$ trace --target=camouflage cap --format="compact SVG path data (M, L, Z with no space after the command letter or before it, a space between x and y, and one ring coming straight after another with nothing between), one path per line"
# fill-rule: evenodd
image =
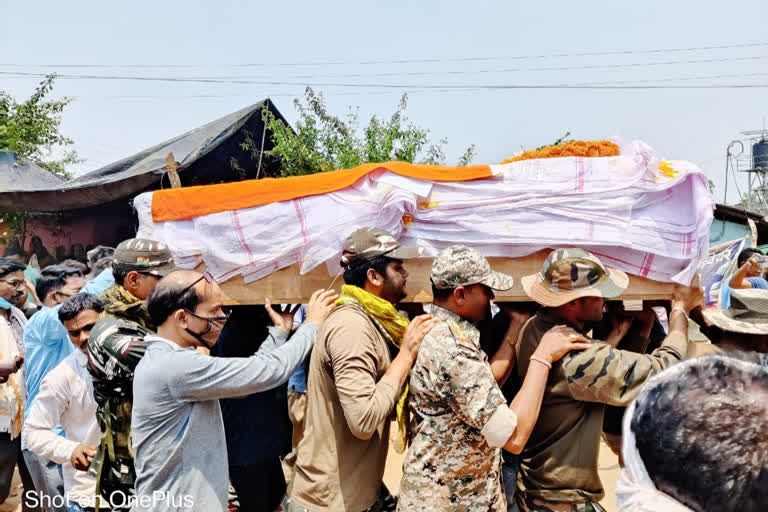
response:
M163 277L176 269L173 258L169 249L165 244L152 240L135 238L126 240L120 243L115 250L113 256L114 264L124 266L136 271L147 273L160 277Z
M552 251L545 261L539 273L523 277L521 281L526 294L538 303L550 307L557 307L580 297L595 297L614 298L620 296L626 289L629 283L627 274L618 270L605 267L597 257L582 249L574 248L560 248Z
M702 312L706 319L724 331L734 333L763 335L768 334L768 289L732 289L729 308L724 310L708 309Z
M345 241L340 265L345 268L357 262L366 261L382 255L401 260L416 258L421 255L422 249L418 248L401 246L391 234L383 230L375 228L360 228L351 234Z
M438 289L451 289L474 284L483 284L495 290L506 291L513 287L514 281L512 277L492 270L488 261L479 251L462 245L455 245L442 250L433 261L430 278L434 287Z

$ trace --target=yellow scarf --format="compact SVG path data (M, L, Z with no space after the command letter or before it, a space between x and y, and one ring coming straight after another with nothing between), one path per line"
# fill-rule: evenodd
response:
M353 304L362 309L384 337L391 343L400 348L404 334L410 322L398 313L394 306L389 302L358 287L350 285L343 285L340 297L335 303L340 304ZM407 381L404 388L396 404L396 412L398 431L395 444L395 448L398 453L403 453L407 446L408 438L407 398L409 389Z

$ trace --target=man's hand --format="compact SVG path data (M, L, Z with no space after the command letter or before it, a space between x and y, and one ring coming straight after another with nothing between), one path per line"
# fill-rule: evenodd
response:
M509 325L504 337L504 342L514 345L517 343L520 331L524 325L531 317L533 313L529 306L527 304L522 306L518 303L500 303L498 305L499 309L509 317L510 321Z
M335 302L337 300L338 296L335 291L320 289L313 293L308 304L307 309L306 322L308 323L321 324L334 308Z
M411 364L415 361L418 354L418 350L425 335L433 328L436 323L432 315L420 315L413 320L409 325L404 335L401 347L401 351L406 351L411 357Z
M746 271L748 276L755 275L761 275L763 271L762 265L758 256L753 254L741 267Z
M265 308L273 324L276 328L290 332L293 326L293 319L295 314L302 305L298 304L293 307L289 304L282 306L277 306L277 310L273 309L271 302L268 298L265 302Z
M534 353L535 356L540 357L551 363L558 361L566 354L572 350L581 350L589 348L591 346L588 339L571 328L566 326L560 325L553 328L546 332Z
M616 348L621 341L627 334L632 325L633 321L631 317L620 314L614 314L610 316L611 326L611 330L604 341L613 347Z
M71 465L76 469L83 471L87 470L90 464L92 458L96 453L96 447L84 444L79 444L73 451L70 458Z
M700 285L700 277L698 274L693 280L690 286L676 285L673 290L672 305L673 308L680 307L688 314L694 309L702 305L704 298L704 293Z

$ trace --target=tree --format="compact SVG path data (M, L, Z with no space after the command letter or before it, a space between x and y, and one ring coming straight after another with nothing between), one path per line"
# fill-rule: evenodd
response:
M33 94L22 103L18 103L4 91L0 91L0 151L14 153L19 161L29 160L53 173L66 178L70 177L67 166L81 161L75 151L66 149L73 145L73 141L60 133L61 114L64 108L71 100L67 97L54 100L46 99L52 89L55 78L53 74L47 76L38 86ZM10 243L24 248L29 213L18 211L0 211L0 221L4 222L10 230L0 234L0 242ZM58 152L59 158L54 157Z
M295 130L278 119L265 106L262 115L274 145L272 149L264 151L264 155L277 159L281 165L281 176L302 175L354 167L369 162L404 161L431 164L444 164L446 139L433 143L429 139L429 130L415 126L406 118L407 94L402 96L395 112L386 120L373 115L365 127L361 129L357 109L351 108L344 119L329 113L323 95L307 86L303 102L298 99L293 101L299 115ZM241 146L256 158L261 156L261 147L249 135ZM468 165L475 154L475 145L470 145L459 161L459 165Z
M72 100L66 97L53 100L45 98L51 92L56 75L51 73L38 86L32 96L22 103L18 103L5 92L0 90L0 151L14 152L19 160L30 160L53 173L67 178L71 177L66 167L81 161L74 150L67 150L74 142L60 133L61 113ZM56 152L61 152L60 158L53 157Z

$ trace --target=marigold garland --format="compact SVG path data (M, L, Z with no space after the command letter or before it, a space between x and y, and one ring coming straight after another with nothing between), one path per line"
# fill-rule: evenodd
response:
M611 141L602 140L600 141L571 141L556 145L547 146L536 150L530 150L509 159L503 161L502 164L523 160L543 158L572 157L570 156L591 157L599 157L618 156L620 152L619 146Z

